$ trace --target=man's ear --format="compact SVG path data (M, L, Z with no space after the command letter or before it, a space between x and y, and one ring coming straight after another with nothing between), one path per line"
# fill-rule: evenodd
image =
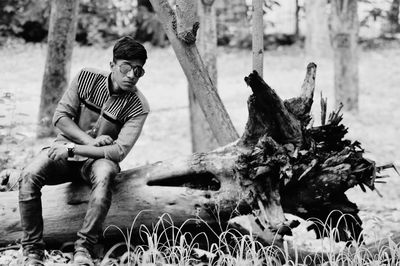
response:
M110 61L110 69L112 72L114 65L115 67L115 63L112 61Z

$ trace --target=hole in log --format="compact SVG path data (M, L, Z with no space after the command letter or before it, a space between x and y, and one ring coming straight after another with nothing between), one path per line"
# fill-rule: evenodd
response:
M147 185L152 186L161 186L182 187L186 187L194 189L203 190L211 190L215 191L219 190L221 186L220 181L216 177L216 176L209 172L205 172L201 173L194 173L185 175L173 176L161 179L153 180L148 181Z

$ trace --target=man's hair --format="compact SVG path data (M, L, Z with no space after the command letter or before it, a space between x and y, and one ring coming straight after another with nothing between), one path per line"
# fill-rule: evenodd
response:
M147 58L147 52L143 45L138 42L133 38L129 36L127 36L120 38L115 44L113 50L113 60L115 63L118 59L129 60L139 60L143 61L143 65L146 62Z

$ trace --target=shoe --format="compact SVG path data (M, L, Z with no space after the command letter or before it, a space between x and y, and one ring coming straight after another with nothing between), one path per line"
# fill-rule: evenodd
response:
M31 252L26 255L24 255L23 264L25 266L44 266L44 261L43 263L44 256L43 252L39 251L37 252Z
M74 256L73 261L74 261L74 265L81 265L90 266L94 266L93 260L91 256L89 251L86 248L82 247L78 247L80 248L76 248L74 252Z

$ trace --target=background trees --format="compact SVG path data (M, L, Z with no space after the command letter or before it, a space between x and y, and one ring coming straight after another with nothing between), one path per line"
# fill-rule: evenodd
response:
M365 35L356 36L347 38L345 31L350 31L349 26L356 27L360 23L361 30L371 29L374 22L381 20L385 21L376 37L381 36L395 40L399 29L399 0L376 1L359 1L358 11L360 18L344 16L340 19L333 19L338 13L332 8L336 2L306 0L302 1L296 0L291 1L293 7L288 8L289 2L266 0L263 5L265 28L263 37L264 41L264 49L274 49L282 45L292 44L297 41L300 45L304 45L306 51L315 62L334 53L336 76L336 105L343 101L345 109L357 110L357 44L361 40L365 41ZM165 47L168 43L167 37L157 16L148 0L131 1L125 0L106 0L98 1L80 0L79 11L75 40L81 44L107 46L118 37L128 33L143 42L147 41L157 46ZM216 69L213 65L213 59L207 60L207 53L216 52L215 39L217 43L228 47L251 48L251 37L252 9L250 1L240 0L231 1L221 0L215 0L210 10L204 8L203 11L211 11L210 15L199 15L199 19L202 20L197 45L211 74L211 78L217 87ZM48 34L51 0L6 0L0 2L0 43L11 37L21 37L27 41L44 42ZM278 29L282 20L293 25L292 30L284 33ZM201 125L201 118L196 116L199 112L192 109L191 113L192 121L192 126ZM207 142L212 143L212 136L205 138L208 134L198 129L193 129L193 136L197 131ZM329 39L327 17L331 14L331 44ZM338 62L339 58L351 59L352 63L343 64ZM274 12L280 12L284 10L279 19L269 16ZM195 100L191 94L190 99L190 106L195 108ZM346 53L345 48L347 41L351 42L349 49ZM205 43L212 44L213 48L206 48ZM197 146L195 140L201 137L194 137L193 147ZM216 22L206 22L214 17ZM207 1L197 1L203 5ZM270 32L276 26L276 32ZM351 12L355 17L358 12ZM353 28L354 35L357 30Z
M216 15L215 0L201 0L197 2L197 12L199 20L201 26L198 32L198 38L197 43L200 55L210 76L212 84L218 89L217 54L217 36ZM192 87L189 83L189 103L190 123L192 146L192 152L203 152L212 150L218 147L218 144L202 111Z
M305 0L305 15L306 25L305 46L305 50L308 55L315 61L315 58L329 56L332 54L332 50L329 38L328 21L328 1L326 0L314 1L316 0Z
M45 137L54 135L54 128L52 124L52 119L56 105L64 92L69 82L70 64L76 31L79 0L53 0L51 8L50 25L48 37L48 43L47 56L42 85L41 98L39 114L39 124L37 134L38 138Z
M359 30L358 9L357 1L331 0L331 8L329 19L330 32L332 45L334 53L333 59L334 61L334 66L335 106L339 107L342 103L345 110L358 111L359 80L358 79L358 34Z
M389 31L391 33L398 33L400 30L399 18L400 4L400 0L392 0L392 1L387 17L388 17Z

